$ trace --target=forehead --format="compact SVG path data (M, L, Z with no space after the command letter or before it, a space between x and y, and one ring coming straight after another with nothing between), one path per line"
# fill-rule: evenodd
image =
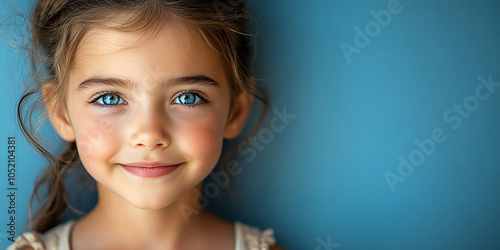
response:
M225 72L220 56L211 49L201 34L194 28L178 22L172 22L160 29L154 30L126 32L108 28L95 28L88 31L84 36L76 49L70 73L72 79L86 77L93 75L107 75L111 74L126 77L139 82L142 79L132 79L147 74L163 77L177 77L192 74L205 74L212 75L217 80L222 82L226 80Z

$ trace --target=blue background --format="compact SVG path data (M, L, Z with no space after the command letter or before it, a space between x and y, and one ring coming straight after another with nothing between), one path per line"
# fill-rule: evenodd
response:
M480 76L500 83L500 1L462 1L401 0L399 14L392 14L389 23L376 29L371 11L387 10L390 0L354 1L325 0L309 1L278 1L250 0L251 12L257 23L259 50L257 62L257 76L269 89L272 107L296 115L282 131L269 132L269 120L277 116L272 112L257 136L258 148L247 145L256 155L240 153L237 161L242 168L241 173L234 176L237 201L230 205L224 192L210 200L209 208L230 220L238 220L264 228L274 227L279 244L288 249L500 249L500 88L481 101L474 97ZM14 109L20 90L21 75L25 70L23 53L7 46L5 41L0 44L1 104L1 140L5 143L0 152L0 159L7 159L6 141L8 136L16 136L18 145L17 206L17 226L19 234L27 222L27 203L37 172L42 166L43 160L33 152L24 140L14 121ZM23 32L23 19L13 17L12 9L25 13L30 1L3 1L1 12L2 23L18 24L6 30L10 37ZM6 247L7 201L6 162L0 176L0 247ZM364 31L367 25L373 37L347 59L341 48L342 42L355 46L355 26ZM425 155L414 140L428 141L434 129L442 129L445 140ZM415 164L413 171L401 173L399 156ZM394 191L386 178L388 172L405 180L393 184ZM462 116L453 110L458 104L467 106ZM445 113L449 118L462 120L460 124L444 120ZM487 94L486 88L482 88L479 93Z

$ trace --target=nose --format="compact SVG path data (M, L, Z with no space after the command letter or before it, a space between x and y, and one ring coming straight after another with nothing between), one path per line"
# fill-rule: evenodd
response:
M132 118L131 124L132 122L130 137L130 142L131 146L139 149L143 148L149 150L159 149L168 147L170 144L170 138L166 130L165 125L165 115L160 114L163 112L156 112L151 109L148 110L138 110Z

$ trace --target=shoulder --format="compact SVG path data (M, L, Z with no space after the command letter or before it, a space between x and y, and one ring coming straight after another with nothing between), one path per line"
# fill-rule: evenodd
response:
M274 230L270 228L263 230L244 224L240 222L235 222L234 226L235 230L235 250L258 249L283 249L276 245L276 241L274 235Z
M16 238L15 242L8 247L7 250L30 249L38 250L51 249L69 249L69 234L74 221L70 221L63 224L59 225L48 231L43 235L39 233L35 232L27 232L23 234Z
M45 249L45 245L42 238L42 235L36 232L26 232L16 238L14 243L7 247L7 250L29 249Z

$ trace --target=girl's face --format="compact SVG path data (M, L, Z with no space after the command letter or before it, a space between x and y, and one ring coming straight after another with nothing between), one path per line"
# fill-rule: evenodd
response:
M240 94L231 110L229 83L220 58L210 51L200 36L182 24L173 24L162 30L151 40L143 40L145 33L128 33L106 30L91 30L82 40L77 49L68 84L66 106L59 115L51 114L51 120L60 135L67 141L76 141L80 158L85 168L98 182L99 187L117 195L136 207L151 209L158 209L169 205L202 181L216 165L221 152L223 138L235 137L242 128L248 114L250 100L246 94Z

